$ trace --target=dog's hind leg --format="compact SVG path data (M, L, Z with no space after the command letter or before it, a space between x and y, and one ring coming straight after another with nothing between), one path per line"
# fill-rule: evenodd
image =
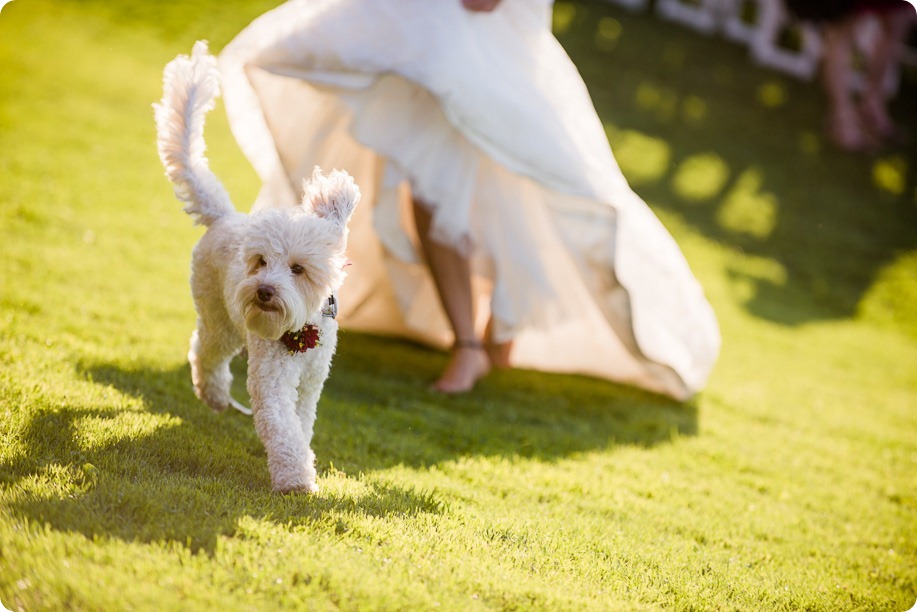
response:
M238 353L242 347L241 341L224 333L211 333L203 322L199 318L198 327L192 334L188 357L190 365L195 394L214 411L221 412L231 407L251 415L251 411L234 400L231 395L232 374L230 370L231 358Z

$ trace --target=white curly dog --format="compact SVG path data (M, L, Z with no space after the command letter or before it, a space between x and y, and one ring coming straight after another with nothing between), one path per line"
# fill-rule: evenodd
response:
M203 136L204 120L219 93L219 77L215 58L208 53L206 41L196 42L191 57L180 55L164 69L164 94L160 103L154 104L159 156L180 200L186 203L184 210L208 229L193 250L191 287L198 318L188 357L196 396L217 412L233 407L249 414L253 413L230 397L231 358L247 347L249 388L256 430L266 449L274 492L317 491L312 440L317 403L336 348L338 327L334 296L345 278L347 223L361 195L349 174L335 170L325 177L317 167L310 180L305 181L301 205L264 210L248 215L236 211L220 181L209 169Z

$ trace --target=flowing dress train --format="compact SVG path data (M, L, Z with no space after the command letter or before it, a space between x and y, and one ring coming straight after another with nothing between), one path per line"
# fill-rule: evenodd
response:
M315 165L349 171L364 194L351 225L348 251L352 264L339 299L343 327L411 338L440 348L454 341L413 228L411 200L416 196L431 208L433 238L467 253L472 263L477 325L481 331L490 319L494 340L514 340L511 362L517 367L595 375L686 400L703 387L719 352L720 336L714 313L674 240L621 174L581 77L549 28L551 4L544 0L504 0L493 13L469 13L458 0L293 0L259 17L219 54L225 103L233 134L264 183L254 208L292 204L298 200L301 183Z

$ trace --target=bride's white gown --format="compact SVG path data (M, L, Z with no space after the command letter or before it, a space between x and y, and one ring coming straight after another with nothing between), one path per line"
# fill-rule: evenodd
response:
M341 324L346 328L404 336L445 348L453 336L422 258L411 217L411 192L432 207L434 239L459 247L472 258L478 327L483 328L492 313L496 340L514 339L511 361L517 367L595 375L686 399L703 387L719 352L720 338L715 315L674 240L622 177L581 77L549 29L550 2L543 0L504 0L493 13L468 13L458 0L293 0L259 17L222 51L220 60L226 108L234 135L264 183L255 208L298 202L301 182L316 166L348 170L364 193L350 229L348 278L339 296Z

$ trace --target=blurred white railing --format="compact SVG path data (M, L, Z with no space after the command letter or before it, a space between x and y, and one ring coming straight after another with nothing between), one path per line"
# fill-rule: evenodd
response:
M822 52L821 38L816 27L792 18L782 0L654 0L654 12L661 18L681 24L708 35L719 34L730 40L746 44L753 60L759 65L771 68L800 79L810 80L818 73ZM861 21L856 34L856 45L862 54L867 55L874 37L882 34L874 18ZM896 64L886 76L885 88L888 94L896 93L900 77L900 69ZM632 10L649 10L649 0L605 0ZM902 61L917 64L917 50L908 48ZM853 84L856 89L862 86L862 76L857 74ZM792 45L784 44L788 40L794 41Z

